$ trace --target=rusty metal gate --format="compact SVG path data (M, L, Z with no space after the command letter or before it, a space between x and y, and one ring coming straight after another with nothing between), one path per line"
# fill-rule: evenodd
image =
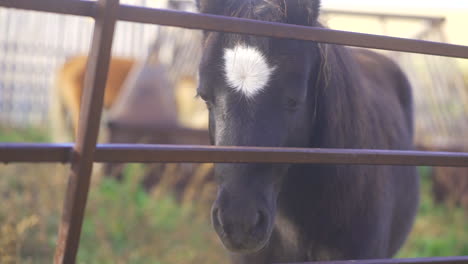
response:
M88 193L93 162L168 162L279 163L363 164L368 165L420 165L468 167L468 153L341 149L315 149L189 146L179 145L124 145L118 144L96 145L103 101L104 89L109 63L115 25L117 20L199 29L273 37L305 40L361 47L463 58L468 59L468 47L448 44L355 33L234 18L121 5L118 0L99 0L95 2L80 0L0 0L0 6L5 7L90 17L95 19L94 29L87 71L76 144L20 144L0 143L0 162L57 162L70 163L71 167L55 257L55 263L75 263ZM382 260L319 262L327 263L468 263L468 257L458 257L415 259L394 259Z

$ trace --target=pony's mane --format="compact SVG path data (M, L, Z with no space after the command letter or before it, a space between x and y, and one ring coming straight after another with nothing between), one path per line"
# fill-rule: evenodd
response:
M353 56L348 48L338 45L318 43L318 49L320 56L320 63L315 86L316 95L323 99L314 103L320 109L315 111L320 111L322 117L319 121L319 125L325 134L322 134L318 139L322 145L319 147L330 147L329 143L334 147L350 148L355 147L361 147L368 144L367 139L369 131L363 120L366 120L368 103L366 102L366 98L357 98L358 88L361 84L359 79L351 73L351 69L357 70L359 67L352 58ZM353 113L356 118L352 120L348 118L349 113ZM353 138L352 142L347 139ZM316 114L314 113L314 120Z
M285 12L284 7L270 0L228 0L225 5L223 15L241 18L253 19L258 20L270 22L282 22L286 16Z

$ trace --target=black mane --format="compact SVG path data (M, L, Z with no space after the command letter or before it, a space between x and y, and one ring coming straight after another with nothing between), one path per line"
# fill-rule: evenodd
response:
M286 6L286 0L217 0L213 1L209 0L201 0L196 3L201 12L205 13L250 19L272 22L280 22L300 25L304 24L304 16L307 10L306 20L311 26L315 24L319 15L320 5L320 1L316 0L292 0L298 2L299 4L293 8Z

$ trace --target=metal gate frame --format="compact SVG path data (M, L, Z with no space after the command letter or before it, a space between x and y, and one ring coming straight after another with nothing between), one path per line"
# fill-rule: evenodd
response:
M119 0L99 0L95 2L79 0L0 0L0 7L14 8L81 16L87 16L95 19L95 23L86 76L76 144L26 144L0 143L0 162L59 162L71 164L71 172L69 177L54 263L75 263L90 183L91 172L94 162L208 162L241 163L249 162L262 163L303 163L346 164L455 166L468 167L468 153L347 149L310 149L288 148L233 147L170 145L111 144L103 145L96 145L102 109L104 90L108 70L115 25L118 20L215 31L314 41L351 46L463 58L468 59L468 46L390 37L340 31L211 15L120 5ZM403 260L399 259L377 260L321 262L315 263L378 263L382 264L409 263L468 263L468 257L461 257L411 259Z

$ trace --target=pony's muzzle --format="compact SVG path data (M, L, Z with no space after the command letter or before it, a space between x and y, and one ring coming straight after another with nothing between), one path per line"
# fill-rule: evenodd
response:
M232 252L241 253L252 253L261 250L266 244L269 238L270 220L270 216L267 210L249 203L243 205L232 201L227 204L219 203L223 200L218 196L217 200L214 204L212 210L212 222L215 230L226 248Z

